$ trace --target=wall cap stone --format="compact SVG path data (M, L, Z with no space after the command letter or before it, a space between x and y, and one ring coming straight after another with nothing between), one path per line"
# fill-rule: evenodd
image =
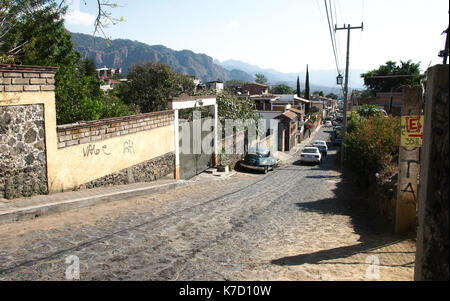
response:
M54 74L58 71L58 67L39 66L27 65L18 65L4 64L0 64L0 72L12 72L41 73L45 73Z
M88 128L101 126L130 121L135 121L141 119L152 117L164 116L168 116L174 114L174 110L166 110L168 111L163 111L134 115L125 116L99 120L93 121L81 121L76 123L57 126L57 132L63 132L78 129Z

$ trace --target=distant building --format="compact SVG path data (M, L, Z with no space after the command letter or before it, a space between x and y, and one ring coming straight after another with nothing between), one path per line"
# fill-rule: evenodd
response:
M105 65L105 67L98 69L96 69L98 76L101 79L107 78L111 78L116 74L122 74L122 69L120 68L114 69L116 68L107 68Z
M242 92L243 95L247 94L248 95L268 95L269 93L269 86L256 83L251 83L253 84L247 84L245 85L241 88Z
M189 75L188 77L191 79L195 86L195 91L200 91L205 89L206 87L207 86L203 84L202 80L198 78L195 76Z
M221 81L210 81L212 82L207 82L205 85L207 90L213 90L217 92L220 92L224 90L224 83Z
M352 100L352 105L356 107L364 105L374 105L378 106L382 108L389 114L396 116L401 116L401 111L403 102L402 93L400 92L382 92L376 94L376 97L370 97L366 98L358 97L354 97Z
M113 89L114 87L122 82L126 82L126 80L121 80L119 81L111 79L107 79L103 81L105 82L105 84L100 86L100 89L104 91L107 91Z

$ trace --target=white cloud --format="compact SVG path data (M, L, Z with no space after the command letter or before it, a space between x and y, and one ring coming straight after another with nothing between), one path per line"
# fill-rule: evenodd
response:
M93 25L95 21L95 16L91 14L77 10L70 10L65 17L66 22L71 25L79 25L88 27Z

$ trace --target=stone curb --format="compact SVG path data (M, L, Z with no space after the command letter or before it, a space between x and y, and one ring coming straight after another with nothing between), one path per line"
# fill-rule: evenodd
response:
M157 185L149 187L131 189L127 190L90 196L69 200L44 204L40 205L21 208L5 211L0 213L0 225L8 223L33 219L43 216L66 211L76 209L97 205L125 199L133 197L147 195L153 193L165 191L190 184L189 182L185 181L178 181L180 182Z

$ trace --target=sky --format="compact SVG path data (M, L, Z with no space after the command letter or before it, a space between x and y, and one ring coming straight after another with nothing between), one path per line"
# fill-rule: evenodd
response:
M232 59L283 72L304 72L308 63L310 70L337 69L326 15L325 0L110 0L111 3L117 3L119 7L108 9L114 18L119 19L123 17L125 21L110 26L105 30L107 37L135 40L151 45L162 45L175 50L189 49L197 53L203 53L221 61ZM449 4L447 0L328 0L330 13L338 27L348 24L357 27L364 21L364 30L351 30L350 69L373 70L390 60L421 62L421 70L443 62L437 55L445 46L445 36L441 33L449 26ZM93 33L97 0L68 0L70 11L66 18L66 27L69 31L89 34ZM345 66L347 31L336 31L336 40L338 55L338 68L343 71Z

